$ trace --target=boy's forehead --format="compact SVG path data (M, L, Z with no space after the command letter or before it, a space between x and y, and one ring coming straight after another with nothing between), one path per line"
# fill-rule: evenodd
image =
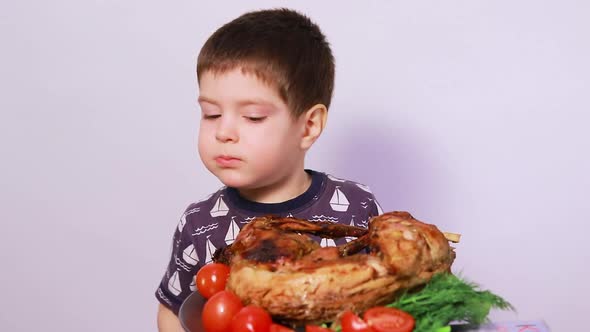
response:
M221 72L211 71L204 72L199 81L199 102L207 102L217 104L229 100L242 105L254 104L263 105L274 105L284 102L280 96L277 88L272 84L267 83L252 73L244 72L239 68L234 69Z

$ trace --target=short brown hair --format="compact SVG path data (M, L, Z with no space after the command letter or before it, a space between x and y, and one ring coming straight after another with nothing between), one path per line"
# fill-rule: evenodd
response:
M252 73L265 82L276 86L281 97L289 107L293 115L298 116L316 104L323 104L328 108L331 101L334 84L334 59L330 46L320 28L307 17L295 11L282 8L249 12L224 25L212 34L204 45L198 57L197 66L198 81L206 71L220 73L240 67L244 73Z

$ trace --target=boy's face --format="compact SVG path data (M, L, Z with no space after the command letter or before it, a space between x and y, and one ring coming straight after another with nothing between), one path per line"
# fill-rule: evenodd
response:
M202 112L198 142L199 154L206 167L227 186L243 189L256 189L277 184L303 168L303 162L305 151L301 144L305 129L305 116L294 118L276 90L253 75L242 73L242 69L238 68L221 74L206 72L201 76L199 87L199 102Z

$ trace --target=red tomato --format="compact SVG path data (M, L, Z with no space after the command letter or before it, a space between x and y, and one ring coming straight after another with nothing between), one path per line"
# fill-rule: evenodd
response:
M200 294L205 298L209 298L216 293L225 289L226 283L229 276L230 270L228 266L224 264L216 263L209 263L202 267L197 273L195 277L195 283Z
M358 316L351 311L346 311L341 317L341 322L342 332L373 332L373 329L363 320Z
M305 332L334 332L334 331L328 328L326 328L314 325L306 325L305 328Z
M375 332L410 332L413 330L415 322L414 318L406 312L398 309L379 306L367 310L364 314L364 319Z
M294 330L285 326L279 324L273 323L272 323L270 327L269 332L294 332Z
M232 318L241 310L243 306L240 299L235 295L229 291L224 290L217 293L205 302L201 315L203 328L207 332L229 332L231 326Z
M272 323L272 319L269 313L264 309L258 306L253 305L249 305L242 308L233 318L231 325L231 332L269 332Z

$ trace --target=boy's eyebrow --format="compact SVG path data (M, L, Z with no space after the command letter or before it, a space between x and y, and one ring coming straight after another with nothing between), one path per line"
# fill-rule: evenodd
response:
M218 105L216 104L218 103L213 100L203 96L199 96L198 99L199 104L201 102L206 102L208 103Z
M242 100L237 103L240 107L252 105L256 105L265 106L274 107L274 104L271 102L259 99L248 99L246 100Z
M260 99L246 99L238 101L237 105L241 107L245 106L254 105L269 106L274 107L274 103ZM214 100L204 96L200 96L199 95L198 102L204 102L216 105L220 104Z

